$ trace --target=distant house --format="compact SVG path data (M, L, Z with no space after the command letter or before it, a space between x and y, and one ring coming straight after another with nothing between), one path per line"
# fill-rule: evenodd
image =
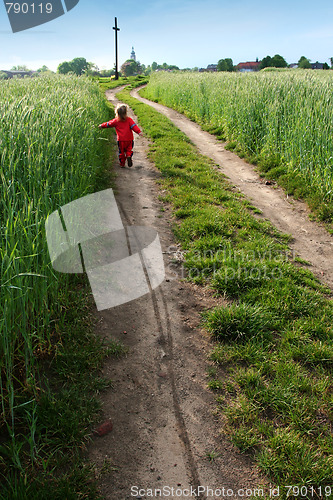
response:
M239 63L236 67L236 70L242 72L249 72L258 71L259 69L260 61L256 60L258 61L252 62L243 62Z
M10 78L17 77L22 78L26 76L32 77L31 76L37 72L35 71L23 71L5 70L0 70L1 73L3 73L7 74L7 77Z
M324 65L323 63L319 63L318 61L314 63L311 63L312 70L313 69L323 69Z
M211 64L207 66L207 71L211 71L216 72L217 70L217 64Z
M289 68L294 69L298 68L298 64L296 63L291 63L289 66Z
M216 72L217 70L217 64L211 64L206 67L208 68L201 68L200 67L199 72Z

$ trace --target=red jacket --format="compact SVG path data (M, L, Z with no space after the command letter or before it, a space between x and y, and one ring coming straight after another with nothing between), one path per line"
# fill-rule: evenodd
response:
M104 128L115 127L117 135L117 141L129 141L133 140L133 130L138 134L142 133L141 132L140 128L136 125L133 119L128 116L125 121L122 121L117 118L105 123L101 124L101 127Z

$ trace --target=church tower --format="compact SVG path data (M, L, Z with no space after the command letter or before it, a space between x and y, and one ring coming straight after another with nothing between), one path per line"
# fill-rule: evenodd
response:
M132 48L132 50L130 58L131 59L135 61L136 61L136 56L133 45Z

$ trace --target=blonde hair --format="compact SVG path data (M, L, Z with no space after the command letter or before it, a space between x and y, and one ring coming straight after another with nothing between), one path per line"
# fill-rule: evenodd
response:
M127 106L123 104L118 104L116 108L116 115L120 121L125 121L127 117Z

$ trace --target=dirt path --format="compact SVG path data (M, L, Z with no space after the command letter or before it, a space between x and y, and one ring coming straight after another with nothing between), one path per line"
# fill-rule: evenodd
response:
M98 313L99 323L98 332L102 337L119 339L129 347L128 356L118 360L113 359L105 365L104 374L112 379L113 387L103 393L103 420L111 419L114 429L103 437L95 437L88 448L88 458L95 463L101 493L105 499L116 500L159 497L151 494L151 490L165 488L166 498L207 498L206 494L188 496L186 489L192 487L195 491L199 485L223 489L235 492L233 498L242 498L236 494L239 489L257 487L261 481L258 472L247 458L239 453L221 434L220 424L213 413L215 406L213 395L206 389L207 379L209 340L199 328L200 311L217 303L206 291L182 281L181 267L174 264L174 256L177 250L172 235L168 210L160 212L159 189L155 181L159 178L159 172L147 158L148 142L143 136L135 139L133 167L121 169L117 166L116 197L124 225L149 225L158 231L165 259L166 281L152 293L132 302ZM114 91L107 91L107 97L115 105ZM208 453L213 453L216 458L210 462ZM175 491L174 497L169 494L172 487Z
M291 247L295 254L310 263L309 269L323 282L333 289L333 236L328 233L323 226L309 219L309 210L305 204L291 198L287 198L283 190L274 186L267 186L255 171L253 167L232 153L224 149L221 143L208 133L202 130L199 126L182 115L171 109L143 98L138 94L138 90L133 90L131 95L165 115L181 130L191 139L201 153L211 158L218 164L219 168L246 197L254 205L262 211L262 217L271 221L279 230L293 236Z

